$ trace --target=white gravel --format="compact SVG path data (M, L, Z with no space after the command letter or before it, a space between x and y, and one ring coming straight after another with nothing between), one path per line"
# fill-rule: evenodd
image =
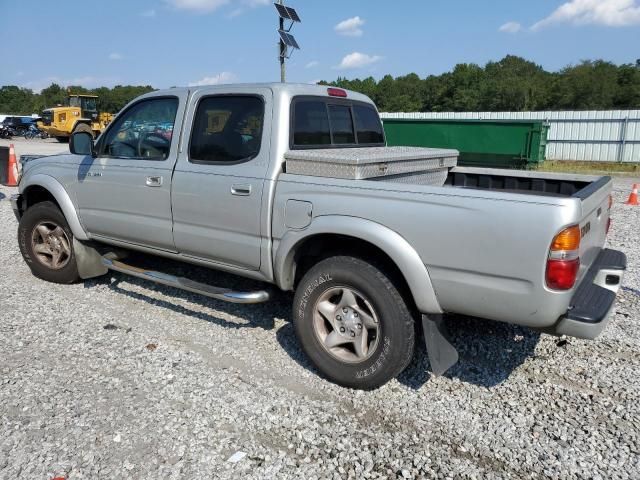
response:
M610 245L627 252L630 268L612 321L598 341L559 340L504 324L454 317L449 322L462 360L446 377L429 377L423 346L402 378L372 393L342 389L318 377L299 350L289 321L291 295L281 293L273 303L257 306L230 305L116 274L70 286L51 285L33 278L21 258L15 239L17 226L6 197L15 189L0 187L0 479L48 479L61 474L70 479L339 478L640 478L640 207L623 206L633 180L616 178L616 201ZM188 271L195 277L206 276L206 271L167 263L165 267ZM249 283L213 273L218 282Z

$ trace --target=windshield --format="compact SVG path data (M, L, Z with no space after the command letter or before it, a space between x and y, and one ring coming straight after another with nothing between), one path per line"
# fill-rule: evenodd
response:
M97 110L96 105L96 99L94 98L82 98L82 109L85 110L91 111L95 111Z

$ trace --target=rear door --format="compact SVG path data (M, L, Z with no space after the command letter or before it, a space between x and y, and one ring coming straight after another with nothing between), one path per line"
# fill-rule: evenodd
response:
M86 156L79 167L76 194L81 219L85 227L93 237L175 251L172 232L171 193L171 176L178 154L178 135L173 131L179 132L180 121L183 117L189 91L184 90L165 96L154 96L141 99L120 113L102 136L97 146L97 158Z
M172 195L174 239L177 250L182 254L245 269L256 270L260 269L261 223L261 209L264 184L269 164L271 117L273 96L270 89L261 87L234 87L233 93L196 92L191 100L186 122L192 130L183 134L183 144L173 178Z

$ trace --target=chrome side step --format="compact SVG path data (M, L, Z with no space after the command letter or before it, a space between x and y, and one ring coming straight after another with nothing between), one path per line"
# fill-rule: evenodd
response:
M138 268L121 262L103 257L102 262L108 269L130 275L135 277L203 295L216 299L232 303L251 304L265 302L269 300L269 293L263 290L252 292L241 292L209 285L193 281L189 279L175 276L155 271Z

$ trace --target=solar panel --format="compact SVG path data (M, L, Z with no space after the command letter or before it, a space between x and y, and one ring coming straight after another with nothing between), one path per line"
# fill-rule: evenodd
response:
M277 3L274 4L278 12L279 16L285 19L290 19L287 10L285 6Z
M293 21L294 22L302 22L298 14L293 8L287 7L278 3L273 4L276 8L280 17L284 19Z
M289 17L292 21L297 22L301 22L301 20L297 13L294 9L289 7L285 7L285 8L289 15Z
M292 35L282 30L278 30L279 33L281 38L285 45L289 46L296 49L300 49L299 45L295 39Z

